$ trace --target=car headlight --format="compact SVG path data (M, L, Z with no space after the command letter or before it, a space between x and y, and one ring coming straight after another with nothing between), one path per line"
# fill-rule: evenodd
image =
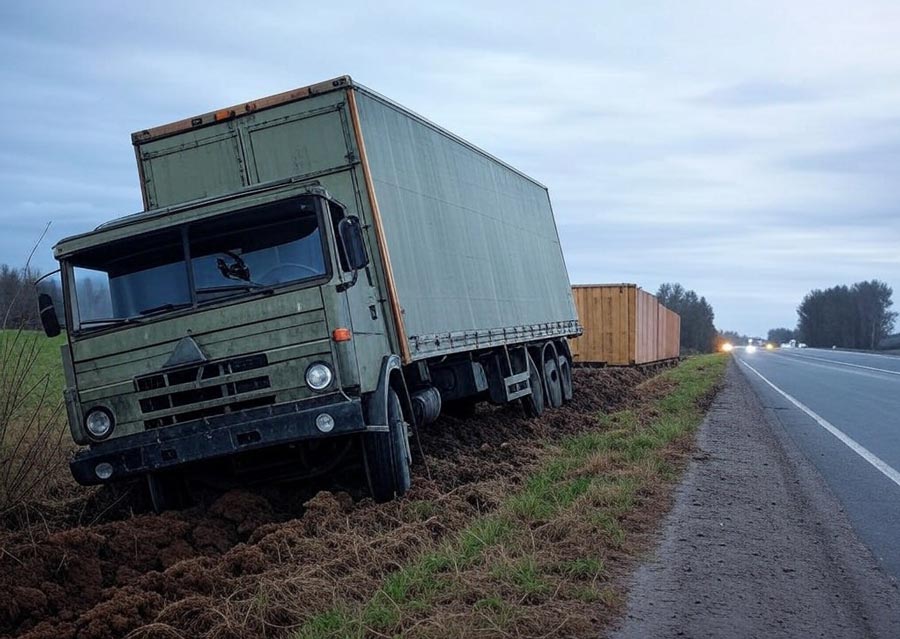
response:
M85 420L85 425L89 433L96 439L102 439L108 436L111 432L114 425L114 421L111 413L106 408L93 408L87 414Z
M329 386L333 379L333 373L330 367L323 363L314 363L307 368L305 378L307 385L312 389L318 391L323 390Z

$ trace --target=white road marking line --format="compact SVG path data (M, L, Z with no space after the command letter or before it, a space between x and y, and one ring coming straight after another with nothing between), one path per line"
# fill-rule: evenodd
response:
M847 355L851 355L863 357L875 357L895 360L896 362L900 357L897 355L887 355L875 353L854 351L824 349L816 348L810 348L805 350L819 352L838 353Z
M840 430L793 397L779 388L749 364L740 359L738 360L767 384L824 428L898 486L900 486L900 473Z
M825 362L832 364L856 368L870 370L895 375L900 375L900 371L884 369L868 366L856 364L825 358L807 355L791 354L791 356L801 359L812 359Z

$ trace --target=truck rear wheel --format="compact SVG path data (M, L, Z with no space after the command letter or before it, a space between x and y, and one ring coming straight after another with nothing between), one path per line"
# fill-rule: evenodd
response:
M539 417L544 411L545 406L544 387L543 380L539 369L529 353L527 359L529 370L529 383L531 387L531 394L522 398L521 400L524 412L529 417Z
M564 404L572 400L574 393L574 388L572 376L572 363L567 355L559 355L558 358L561 376L562 391Z
M391 388L388 397L388 431L366 433L364 437L364 463L371 493L376 502L387 502L406 493L411 483L410 472L410 463L411 457L409 445L407 424L404 420L399 395Z
M557 408L563 405L563 399L562 376L555 346L551 342L546 344L542 350L542 357L543 361L542 366L543 379L547 390L547 402L551 408Z

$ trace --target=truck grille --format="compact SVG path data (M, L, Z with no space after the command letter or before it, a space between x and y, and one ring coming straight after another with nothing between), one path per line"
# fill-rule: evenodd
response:
M139 401L142 414L178 409L168 415L146 419L144 423L145 429L153 429L203 418L271 404L275 401L274 395L241 399L242 395L271 387L269 376L263 375L232 381L223 378L222 383L193 388L183 389L173 392L165 392L170 387L199 382L262 368L269 364L265 354L249 356L183 368L161 373L135 378L135 385L138 392L158 390L162 391ZM200 403L224 399L229 400L214 406L196 407Z

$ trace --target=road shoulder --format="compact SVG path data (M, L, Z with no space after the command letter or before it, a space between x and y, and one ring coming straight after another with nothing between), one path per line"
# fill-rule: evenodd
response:
M667 517L655 555L637 570L632 581L625 619L613 636L619 639L643 637L896 637L900 636L900 593L856 536L838 503L818 473L763 408L761 402L735 362L730 363L724 386L698 433L698 450L676 494L675 506Z

